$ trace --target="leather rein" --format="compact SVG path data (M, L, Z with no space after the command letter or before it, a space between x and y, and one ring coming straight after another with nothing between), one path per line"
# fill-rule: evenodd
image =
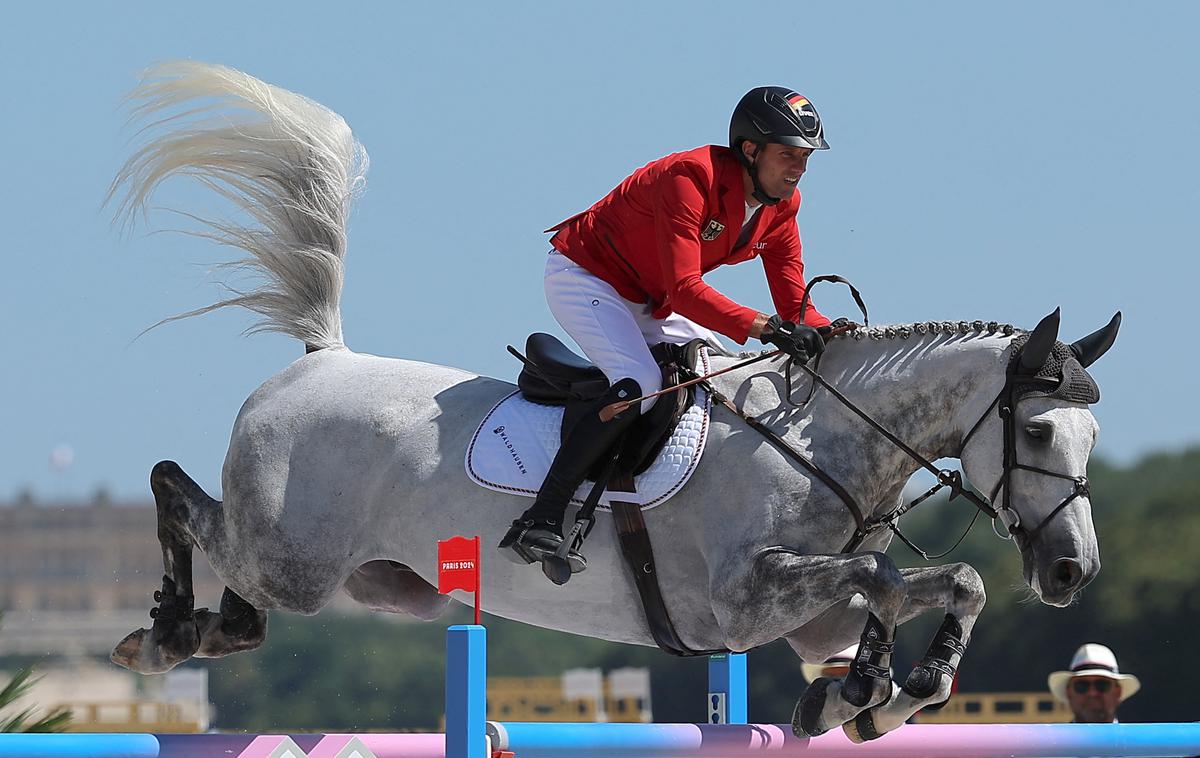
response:
M883 529L889 529L906 545L925 560L941 558L953 551L963 540L981 513L988 515L998 536L1007 539L1020 538L1019 544L1030 545L1052 519L1076 498L1091 496L1087 477L1059 473L1020 463L1017 459L1015 419L1017 360L1011 360L1004 387L964 437L956 457L960 458L967 444L995 408L1003 423L1003 467L1001 476L987 500L965 487L961 471L939 468L860 408L822 377L816 367L788 360L787 397L792 398L790 365L797 365L813 379L813 391L819 385L891 443L937 478L937 484L910 502L882 515L867 517L854 497L840 483L762 422L745 413L706 379L699 382L714 399L766 439L781 452L817 478L839 497L855 520L855 531L840 552L853 553L867 537ZM976 514L961 537L946 551L931 556L912 542L899 530L898 521L900 517L937 493L943 488L950 489L950 501L962 496L977 508ZM1022 524L1019 515L1011 506L1011 476L1016 469L1073 481L1075 485L1073 493L1063 500L1031 531ZM810 286L820 281L835 281L847 284L863 312L865 329L867 317L866 309L853 286L839 276L813 278ZM1003 487L1003 501L996 508L992 505ZM994 525L998 519L1007 533L1001 534ZM790 551L782 546L759 551ZM808 298L807 291L800 310L803 315Z

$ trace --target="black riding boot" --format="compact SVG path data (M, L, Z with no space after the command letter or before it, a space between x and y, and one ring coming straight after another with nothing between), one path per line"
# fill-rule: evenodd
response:
M638 397L641 393L638 383L629 378L616 382L576 423L563 442L553 461L534 503L512 525L498 546L505 557L517 564L533 563L554 555L564 541L562 526L566 509L573 495L586 478L589 471L639 416L639 406L631 407L607 422L600 421L599 410L609 404ZM567 558L572 574L586 569L586 560L578 551L570 549Z

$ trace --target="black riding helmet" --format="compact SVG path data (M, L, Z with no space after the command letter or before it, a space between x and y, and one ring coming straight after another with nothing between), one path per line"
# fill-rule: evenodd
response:
M753 182L755 198L766 205L774 205L781 200L765 193L759 183L755 164L745 157L741 148L743 142L750 141L760 145L775 143L820 150L830 149L823 135L822 122L815 108L806 97L787 88L775 86L752 88L736 105L731 119L729 143L738 159L747 169Z

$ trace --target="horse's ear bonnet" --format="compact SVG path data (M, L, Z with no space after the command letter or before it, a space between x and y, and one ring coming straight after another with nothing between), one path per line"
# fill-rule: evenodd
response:
M1098 386L1086 369L1107 351L1115 341L1122 317L1120 312L1116 313L1107 325L1070 345L1066 345L1056 339L1060 311L1056 309L1030 333L1022 335L1013 341L1014 351L1010 360L1009 373L1017 396L1039 396L1086 404L1098 402L1100 398Z
M1056 341L1042 366L1031 374L1017 370L1014 379L1016 397L1043 397L1086 404L1097 403L1100 397L1098 385L1079 361L1070 346L1060 341ZM1013 364L1018 362L1020 353L1029 338L1027 333L1014 340Z

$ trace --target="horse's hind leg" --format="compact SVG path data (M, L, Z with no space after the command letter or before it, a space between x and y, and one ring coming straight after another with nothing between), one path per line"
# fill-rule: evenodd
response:
M159 540L162 548L165 573L161 590L153 593L158 606L149 613L154 620L151 629L141 628L127 635L113 650L110 657L114 663L143 674L162 673L192 657L198 648L200 638L195 616L192 577L192 550L195 543L187 527L191 508L195 505L220 504L210 498L174 462L164 461L156 464L151 473L151 486L156 502Z
M203 658L217 658L234 653L252 650L260 646L265 640L267 628L267 613L255 608L226 586L222 596L219 613L213 613L203 608L196 612L198 626L200 633L200 643L194 657Z
M901 572L908 585L908 596L900 617L902 623L926 612L945 609L945 617L925 656L909 674L901 687L888 702L859 714L854 721L845 725L846 734L855 742L873 739L897 727L922 708L939 707L948 700L955 674L976 621L986 601L982 580L976 571L967 564L959 563L945 566L905 569Z

